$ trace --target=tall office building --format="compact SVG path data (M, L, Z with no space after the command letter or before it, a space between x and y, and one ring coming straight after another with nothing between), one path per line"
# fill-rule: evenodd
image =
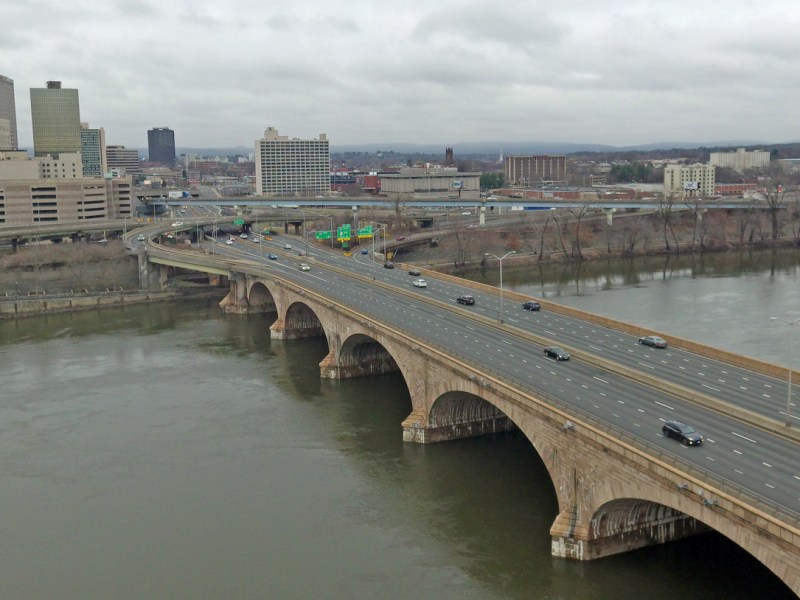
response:
M107 170L107 165L104 128L97 129L89 128L88 123L81 123L81 152L84 177L103 177Z
M174 136L174 131L165 127L148 129L148 159L150 162L159 163L172 166L175 162L176 156Z
M81 151L81 131L79 111L78 89L61 88L61 81L47 81L47 88L31 88L30 92L34 146L35 156L41 156L57 154L62 152L71 153L77 153Z
M285 195L294 196L303 196L328 195L330 191L330 161L329 142L325 134L320 134L318 139L302 140L279 135L277 129L270 127L265 130L264 138L255 141L256 183L256 195L265 196Z
M18 150L18 141L15 102L13 79L0 75L0 120L7 120L8 124L3 123L3 129L7 128L10 144L10 148L2 148L4 144L0 144L0 150Z
M137 149L128 149L124 146L116 145L110 145L106 147L107 167L110 170L114 170L119 173L130 174L141 173L141 165Z

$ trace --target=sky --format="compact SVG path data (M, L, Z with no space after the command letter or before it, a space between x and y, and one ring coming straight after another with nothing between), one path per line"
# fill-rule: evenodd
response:
M333 147L382 143L438 144L456 148L466 142L574 142L622 146L673 141L707 143L734 140L780 143L800 140L800 5L794 0L680 0L600 2L596 0L403 0L239 0L235 2L200 0L0 0L0 73L14 80L20 146L32 147L29 89L54 79L79 90L81 120L105 129L107 143L146 148L148 128L173 128L177 147L252 147L269 125L292 138L311 139L325 132Z

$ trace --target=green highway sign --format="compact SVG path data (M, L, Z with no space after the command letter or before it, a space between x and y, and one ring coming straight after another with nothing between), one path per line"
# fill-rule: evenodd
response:
M373 230L372 226L366 226L357 230L357 235L359 239L366 238L371 238L373 234Z
M351 228L350 224L345 224L337 228L337 239L340 241L347 240L351 240Z
M233 222L234 225L240 226L244 225L245 222L244 219L235 219Z
M331 238L331 232L329 231L317 231L316 234L316 239L319 240L326 240Z

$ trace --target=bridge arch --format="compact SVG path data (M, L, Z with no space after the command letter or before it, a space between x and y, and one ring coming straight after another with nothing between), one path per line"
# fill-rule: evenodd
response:
M296 338L319 337L325 336L325 332L322 323L314 310L305 302L295 301L288 306L283 317L284 326L287 332L291 332L291 337Z
M274 312L277 310L275 300L273 295L265 284L260 281L253 281L249 288L247 298L247 303L249 308L249 312Z
M350 377L380 374L400 371L399 366L388 350L373 337L361 333L357 333L347 337L338 350L338 361L339 377Z

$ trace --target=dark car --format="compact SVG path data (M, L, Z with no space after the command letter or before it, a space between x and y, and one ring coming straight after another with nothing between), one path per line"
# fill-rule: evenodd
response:
M402 235L398 235L400 236L396 236L395 240L398 241L402 241L406 240L406 237Z
M533 311L538 311L542 308L541 307L539 303L534 301L528 301L524 303L523 302L522 307L523 309Z
M703 441L703 436L697 432L692 427L677 421L671 420L665 422L661 429L665 437L678 439L683 445L690 446L694 446L701 445Z
M545 347L544 350L544 356L551 358L553 358L558 361L565 361L570 359L570 354L565 350L559 347Z
M278 256L274 254L269 254L268 257L269 260L277 260L278 258Z
M395 265L391 262L385 262L382 266L386 269L394 269L395 267Z
M421 275L421 272L417 269L412 269L408 271L408 274L412 276L417 276L417 277Z
M645 336L639 338L638 343L656 348L667 348L667 342L659 336Z
M456 300L459 304L470 305L474 305L475 303L474 297L470 295L460 295Z
M367 255L369 252L369 250L365 248L366 249L362 249L361 252L362 255Z

